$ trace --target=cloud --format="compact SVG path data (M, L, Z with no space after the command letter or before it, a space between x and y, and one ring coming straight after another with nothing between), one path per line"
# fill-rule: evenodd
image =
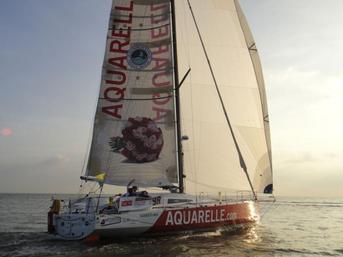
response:
M328 78L327 74L323 74L319 71L315 70L304 70L291 66L290 66L285 69L274 71L272 70L266 71L267 77L266 77L270 98L271 105L280 106L285 109L289 110L302 108L304 109L314 104L317 106L318 102L329 97L331 92L329 87L333 78Z
M37 163L39 164L36 165L41 166L45 166L49 165L54 166L67 163L70 162L70 158L67 156L61 154L57 154L57 155L49 157Z
M312 153L303 153L301 154L297 154L294 156L288 159L283 160L283 163L290 164L296 164L310 162L315 162L320 160L320 158L319 157L315 157Z
M340 158L340 155L336 153L326 153L323 155L327 158L332 159L336 159Z
M331 152L320 152L316 151L310 152L303 151L301 152L279 151L275 151L273 156L276 166L282 167L291 165L295 167L295 166L299 167L302 164L309 166L309 164L314 166L318 164L315 163L338 163L342 160L343 156L341 153L341 155L337 153Z
M25 193L29 192L34 193L41 193L45 192L49 193L56 192L67 193L65 192L75 193L79 187L80 180L79 179L82 163L79 156L71 154L67 155L56 154L44 157L30 156L24 159L18 158L15 162L11 160L7 161L6 160L1 162L0 173L1 178L0 183L0 192L3 193L10 192Z
M275 179L275 188L277 195L294 196L314 196L339 197L343 197L343 192L341 188L342 174L342 168L332 169L320 168L320 170L308 169L304 170L301 168L296 166L294 167L287 167L281 168L277 170L278 175Z
M343 148L341 143L343 139L343 120L341 113L343 109L343 103L342 99L343 91L343 73L339 72L333 75L326 74L321 71L311 70L302 70L292 66L283 71L274 71L267 77L269 88L269 104L272 141L274 150L284 150L290 152L298 152L299 156L303 152L324 154L325 153L342 152Z

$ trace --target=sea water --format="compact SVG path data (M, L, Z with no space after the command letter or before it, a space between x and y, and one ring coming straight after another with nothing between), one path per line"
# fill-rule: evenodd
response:
M194 257L205 256L233 256L237 257L268 256L343 256L343 199L290 198L279 198L263 216L260 223L248 229L229 234L221 232L190 234L152 238L144 238L125 240L108 241L90 245L80 241L69 242L56 240L46 233L47 225L47 219L46 214L49 208L51 195L37 194L0 194L0 256L8 256L12 257L21 256L82 256L86 257L149 256L173 257L180 256Z

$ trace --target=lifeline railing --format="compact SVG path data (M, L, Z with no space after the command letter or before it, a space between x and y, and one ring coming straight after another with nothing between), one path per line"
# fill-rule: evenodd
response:
M197 207L206 205L211 204L227 204L237 202L251 201L254 200L254 195L249 191L238 191L234 193L218 192L218 195L211 195L208 193L202 192L194 196L190 196L189 201L181 202L172 204L167 201L155 202L154 198L161 196L163 196L163 194L154 193L149 196L151 197L145 200L152 200L151 207L156 208L177 208L184 205L193 206ZM120 195L113 196L109 195L103 196L105 195L99 196L95 194L90 196L86 195L83 197L74 198L70 198L66 200L61 199L61 213L98 213L102 211L107 211L105 206L110 206L112 207L107 209L113 211L110 213L118 213L120 209L119 206ZM188 199L186 198L179 198L182 199ZM171 197L167 197L168 200Z

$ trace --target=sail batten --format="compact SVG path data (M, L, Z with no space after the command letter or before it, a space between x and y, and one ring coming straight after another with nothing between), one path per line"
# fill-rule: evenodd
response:
M140 31L155 30L171 25L167 23L168 24L158 25L160 26L149 27L145 27L141 26L141 28L129 27L131 28L122 28L119 30L129 32L134 31L138 31L138 32ZM110 28L109 31L113 31L114 30ZM114 37L108 37L111 38L116 38Z

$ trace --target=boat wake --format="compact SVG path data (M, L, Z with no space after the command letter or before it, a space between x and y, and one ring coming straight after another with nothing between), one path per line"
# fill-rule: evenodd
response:
M82 249L82 244L78 244L75 242L64 242L53 239L45 232L0 232L0 257L11 256L11 257L38 256L51 256L52 251L56 255L62 255L66 251L70 251L70 247L75 248L75 251Z

